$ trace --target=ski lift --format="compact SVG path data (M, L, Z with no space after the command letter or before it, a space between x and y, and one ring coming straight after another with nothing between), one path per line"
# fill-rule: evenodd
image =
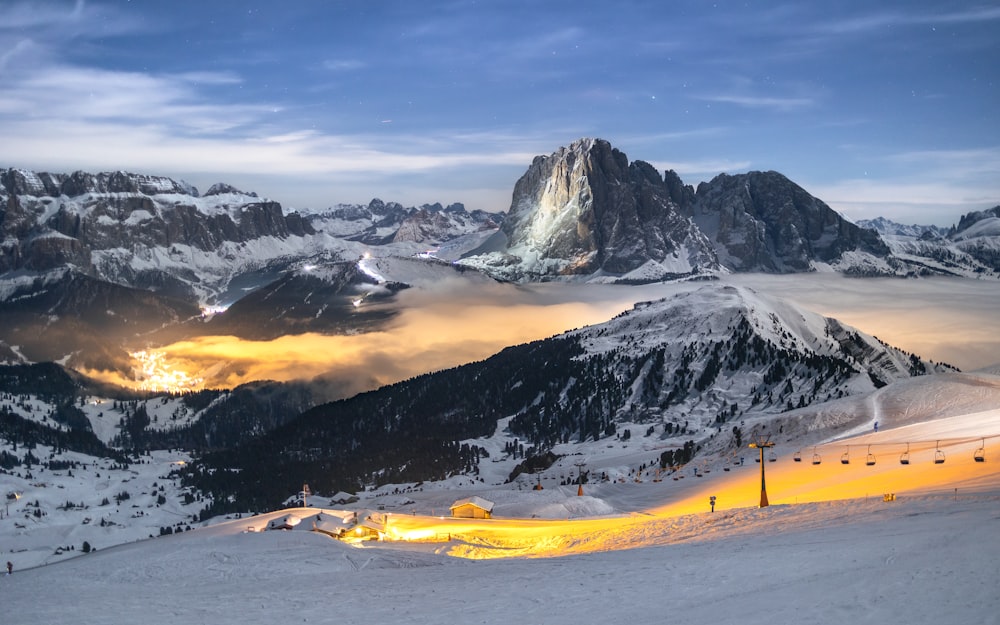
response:
M814 449L814 453L812 457L812 463L813 465L817 465L821 464L821 456L817 453L815 451L815 447Z
M840 459L841 464L842 464L846 465L850 463L849 450L849 446L847 450L842 455Z
M871 453L870 449L870 445L869 445L867 454L866 459L866 466L874 466L876 463L876 459L875 455Z
M793 461L796 462L801 462L801 453L802 452L798 451L793 454Z
M935 450L934 463L937 464L943 464L945 461L945 456L944 452L940 450L939 442L938 440L936 451Z
M983 439L981 446L974 453L974 462L985 462L985 439Z
M905 465L910 464L909 443L907 443L906 451L900 456L900 464Z
M776 462L777 458L776 454L772 451L770 453L768 457L768 461L771 462Z

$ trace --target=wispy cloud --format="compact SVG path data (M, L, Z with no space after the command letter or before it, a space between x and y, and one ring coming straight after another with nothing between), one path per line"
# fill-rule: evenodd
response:
M955 180L965 180L981 176L996 177L1000 171L1000 145L989 148L984 148L957 150L922 150L902 152L885 156L884 160L910 167L918 167L923 170L937 171L939 176Z
M31 28L48 27L70 23L78 22L85 17L85 1L77 0L70 9L65 3L39 2L13 2L4 8L4 18L0 24L0 31L8 30L15 31Z
M149 28L123 11L119 11L113 5L88 3L83 0L77 0L71 5L61 2L35 1L6 3L2 10L3 18L0 22L0 36L9 35L24 37L26 32L31 32L35 38L51 37L72 38L80 37L97 38L142 31Z
M731 104L747 108L772 110L780 112L786 112L812 106L816 103L812 98L739 95L704 95L696 98L704 101Z
M882 216L904 223L930 224L944 226L955 224L962 214L1000 204L1000 198L995 189L987 185L970 186L939 178L921 180L917 177L903 179L875 180L859 178L841 180L834 183L807 185L809 192L823 200L837 211L854 221Z
M336 72L356 71L367 67L367 63L357 59L328 59L322 63L324 69Z
M174 132L214 133L235 128L258 121L264 113L275 110L271 105L229 105L213 103L200 96L196 88L198 84L237 84L239 79L231 74L205 73L159 76L142 73L53 65L23 75L18 79L9 81L0 96L0 112L6 116L0 122L4 135L13 138L25 133L17 127L34 121L42 122L33 129L45 138L45 123L60 125L82 125L93 122L117 125L119 130L128 133L129 124L155 124Z
M881 11L840 19L825 19L814 26L814 31L835 34L865 33L890 27L905 25L921 25L979 23L989 21L1000 20L1000 7L983 6L964 10L929 12L922 12L918 10L896 11Z

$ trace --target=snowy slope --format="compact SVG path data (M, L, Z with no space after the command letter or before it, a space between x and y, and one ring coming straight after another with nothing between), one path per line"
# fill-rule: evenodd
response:
M704 501L699 513L625 516L596 521L508 523L523 539L520 547L540 548L560 557L516 558L523 549L493 542L489 531L504 520L480 521L480 538L471 530L446 542L342 543L308 530L317 509L289 511L303 519L294 531L258 531L285 511L110 548L55 565L26 569L16 564L13 576L0 578L5 610L19 624L212 622L216 624L337 621L432 623L471 617L482 623L602 623L667 618L669 622L756 623L996 623L1000 600L995 590L1000 550L995 539L1000 487L995 471L988 492L902 495L894 502L882 502L881 497L758 508L720 507L714 514L707 511L707 495L718 491L711 475L697 481L690 497ZM475 562L443 554L472 555L481 548L505 552L506 559ZM420 522L422 518L393 515L390 523Z
M848 398L782 416L746 421L745 431L771 434L777 460L767 463L769 492L772 504L790 504L896 493L909 496L929 492L1000 490L1000 376L987 373L938 375L896 382L867 396ZM357 494L360 499L347 510L382 510L397 515L442 515L459 498L478 495L496 503L495 517L553 519L620 518L651 513L667 517L704 511L710 493L719 496L719 510L755 505L759 479L754 450L732 448L730 436L710 436L702 440L703 449L694 462L679 471L659 473L654 469L660 453L679 444L677 439L641 435L646 426L624 424L636 433L628 440L613 438L556 446L561 458L547 470L506 483L507 477L519 460L505 457L500 451L511 438L502 421L493 437L468 441L491 450L491 460L481 463L478 475L457 475L441 482L390 485ZM180 452L156 452L129 465L41 447L31 451L40 461L54 458L72 464L70 469L18 468L0 475L4 494L16 493L0 522L0 539L20 568L57 562L79 554L85 540L98 549L160 534L161 528L198 527L195 517L204 504L180 485L172 471L191 458ZM509 548L510 535L494 534L487 543L466 539L480 553L495 557ZM582 498L577 496L577 486L569 483L581 468L591 473ZM525 553L554 555L552 544L532 543ZM309 498L311 506L331 506L329 495ZM988 461L974 464L972 454L983 445ZM945 465L932 464L936 448L948 455ZM909 448L913 464L899 465L898 456ZM871 468L864 463L866 453L874 453L879 462ZM840 465L839 458L847 451L853 457L850 465ZM432 534L459 533L454 527L441 527ZM574 549L584 551L604 545L592 542ZM810 463L813 453L823 457L820 466ZM632 545L636 538L623 538L623 546ZM880 420L879 432L873 432L873 420ZM792 459L797 451L804 456L800 463ZM577 533L568 527L549 531ZM543 491L532 491L537 482L543 485ZM242 526L263 522L242 520Z

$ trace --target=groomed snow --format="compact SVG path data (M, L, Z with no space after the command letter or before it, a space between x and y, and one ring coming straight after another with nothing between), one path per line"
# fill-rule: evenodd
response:
M349 545L309 531L246 532L242 521L96 552L58 565L22 571L0 579L5 621L22 625L170 623L238 624L303 622L426 623L448 622L561 624L651 622L767 624L780 623L997 623L1000 606L996 583L1000 569L997 542L999 498L995 495L971 497L913 497L890 503L857 500L710 513L680 517L668 528L665 545L554 558L471 561L436 554L429 546Z
M758 509L759 465L710 471L678 481L588 484L581 498L571 486L536 491L480 487L419 489L402 496L364 498L356 504L359 514L378 504L392 509L373 513L394 541L344 543L308 529L342 524L354 513L313 507L287 509L110 548L30 569L15 564L15 574L0 578L0 591L8 621L24 625L70 623L176 623L375 622L436 623L459 620L481 623L615 623L635 621L715 623L998 623L1000 596L995 590L1000 567L1000 407L957 414L960 406L995 406L995 396L984 392L977 401L938 399L953 412L929 418L935 384L930 391L917 394L904 418L884 429L843 434L814 442L829 449L905 441L942 441L949 451L944 465L933 463L934 446L915 446L911 465L900 466L893 453L881 453L877 466L841 465L832 454L819 466L791 459L795 441L784 441L777 461L765 463L772 506ZM497 503L491 521L431 517L427 507L477 494ZM284 517L299 520L291 531L265 530ZM149 466L162 473L172 459L156 456ZM570 512L576 503L576 514L545 514L555 504ZM986 462L973 462L973 449L985 447ZM996 381L986 372L978 375L983 385L994 388ZM5 543L18 544L19 533L4 531ZM707 511L710 494L719 496L715 512ZM871 401L887 403L892 397L876 396Z

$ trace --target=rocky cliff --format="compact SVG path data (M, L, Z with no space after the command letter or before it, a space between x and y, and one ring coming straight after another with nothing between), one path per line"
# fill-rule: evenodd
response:
M627 156L601 139L582 139L548 156L538 156L515 185L510 209L501 229L506 238L506 249L482 260L496 272L506 267L512 269L510 277L517 279L599 274L654 279L691 274L716 265L716 259L710 243L681 211L674 197L680 195L647 163L640 161L629 163Z
M519 280L548 279L559 276L581 276L600 280L645 281L723 271L801 272L814 270L818 262L857 272L856 262L864 265L864 273L892 273L888 248L875 232L859 228L777 172L753 172L735 176L721 175L695 189L683 183L675 171L660 173L645 161L629 161L627 156L602 139L582 139L547 156L538 156L515 185L510 211L501 231L506 238L504 248L464 260L502 278Z
M199 264L219 265L232 248L263 240L282 240L316 234L310 224L296 212L285 216L279 203L265 200L227 185L214 185L203 198L193 186L167 178L122 172L55 174L11 169L0 171L0 274L20 270L47 271L69 266L94 278L126 286L159 291L191 299L198 298L197 289L206 287L204 276L198 276Z
M875 232L863 229L846 220L824 203L778 172L754 172L737 175L722 174L698 187L692 208L693 218L713 241L721 263L731 271L757 271L775 273L811 271L814 262L833 263L839 261L845 252L862 252L878 258L889 256L889 249Z

